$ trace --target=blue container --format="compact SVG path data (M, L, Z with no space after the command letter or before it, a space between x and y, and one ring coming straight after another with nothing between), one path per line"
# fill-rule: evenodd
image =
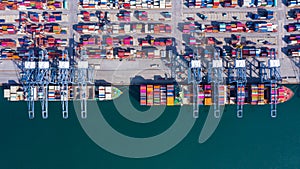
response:
M1 57L1 59L3 59L7 58L7 55L6 54L2 54Z
M56 18L55 19L59 21L63 20L62 19L62 17L60 16L56 16Z
M266 30L268 29L261 29L260 31L264 33L269 31Z

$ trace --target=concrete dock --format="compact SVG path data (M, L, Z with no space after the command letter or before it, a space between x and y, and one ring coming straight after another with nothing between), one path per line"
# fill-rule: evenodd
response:
M130 85L131 79L137 76L140 76L145 79L153 79L155 75L163 78L172 76L171 68L166 65L170 64L163 60L159 59L137 59L133 61L129 61L125 60L121 61L117 60L97 59L89 59L89 62L94 69L94 80L103 80L114 85ZM295 59L284 58L280 58L281 64L281 69L280 69L283 81L281 82L284 84L295 84L300 83L300 70ZM18 76L20 71L14 63L10 60L0 60L0 83L8 83L8 81L13 81L18 82ZM179 71L175 72L175 78L179 83L183 80L179 78L186 72ZM175 66L177 70L186 68L177 64Z

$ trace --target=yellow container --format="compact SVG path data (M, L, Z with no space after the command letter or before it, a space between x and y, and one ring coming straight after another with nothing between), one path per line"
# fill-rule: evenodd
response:
M205 98L204 106L205 105L212 105L212 99L210 98Z
M174 97L167 97L167 106L173 106L174 104Z

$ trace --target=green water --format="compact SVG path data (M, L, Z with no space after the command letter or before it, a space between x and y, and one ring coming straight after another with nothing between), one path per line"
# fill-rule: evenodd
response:
M0 106L1 110L0 127L1 132L0 147L0 169L7 169L85 169L119 169L123 168L138 169L246 169L281 169L300 168L300 98L297 92L291 101L278 105L278 118L272 119L269 112L271 106L245 106L244 119L236 119L235 106L226 106L222 119L215 133L203 145L197 142L208 111L208 108L201 108L200 116L195 125L185 139L172 149L157 156L141 159L133 159L116 156L104 150L95 144L85 133L81 127L74 113L74 109L70 103L70 117L67 121L61 118L60 103L50 103L49 114L49 119L45 120L41 119L41 115L37 114L34 120L28 120L26 102L8 102L2 98L3 94L2 88L0 92L1 98ZM159 119L147 124L138 124L127 120L117 113L112 102L102 102L98 105L105 111L104 116L109 123L118 131L134 137L147 137L159 134L168 128L177 117L176 107L169 107ZM145 109L138 106L138 101L131 97L130 101L139 109ZM125 97L129 93L126 89L121 97ZM300 93L295 85L289 87ZM36 102L36 112L40 112L37 107L41 107Z

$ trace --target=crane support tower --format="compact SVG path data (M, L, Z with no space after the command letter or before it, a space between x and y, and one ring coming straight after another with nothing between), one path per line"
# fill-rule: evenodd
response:
M220 105L223 105L224 102L221 102L221 94L219 90L223 81L223 64L221 59L220 58L220 51L216 48L215 47L214 56L212 62L210 63L208 77L208 83L212 83L213 87L213 98L214 114L215 118L220 118Z
M28 113L29 119L33 119L35 117L34 106L34 96L35 98L34 86L36 75L36 64L34 54L35 53L31 50L30 49L28 58L23 60L22 61L21 67L22 71L20 75L21 75L21 79L20 80L24 90L28 108Z
M276 58L276 52L274 48L271 51L272 56L271 57L268 62L268 65L270 69L270 77L269 75L270 80L271 92L270 91L271 107L271 117L275 118L277 115L277 107L276 109L277 101L277 84L282 80L281 75L279 70L280 66L280 62L279 59Z
M199 85L202 81L201 68L201 61L198 57L198 55L195 57L194 55L189 64L188 75L188 83L193 83L193 116L194 118L198 118L199 114L198 95L199 91Z
M48 56L47 51L45 51L41 50L39 54L39 58L37 72L36 84L38 87L38 97L41 103L42 111L42 117L43 119L47 119L48 117L48 88L50 81L50 63L48 59Z
M236 100L237 106L237 116L238 118L242 118L243 116L243 107L245 100L245 86L247 81L246 70L246 61L242 56L242 50L243 46L239 46L237 49L237 58L236 56L234 63L234 67L232 71L232 68L229 68L229 83L236 83L237 97L236 96L237 102ZM232 74L235 73L235 75ZM234 71L236 72L233 72Z
M70 63L67 51L64 51L62 57L60 61L59 59L58 66L58 70L57 81L60 87L61 94L62 110L62 114L64 119L67 119L68 117L68 93L69 75Z
M77 84L80 92L80 96L81 108L81 118L86 119L87 117L87 93L86 95L87 89L87 85L88 83L91 84L93 83L93 79L94 75L93 74L93 70L89 65L87 60L86 60L88 57L88 55L86 55L86 51L84 48L81 52L80 59L77 64Z

